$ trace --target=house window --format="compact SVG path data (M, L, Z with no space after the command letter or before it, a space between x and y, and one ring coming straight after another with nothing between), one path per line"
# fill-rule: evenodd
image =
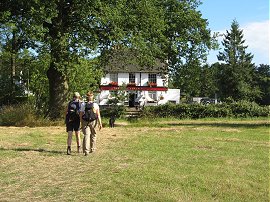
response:
M148 93L149 97L153 99L153 100L157 100L157 92L155 91L148 91Z
M110 82L118 82L118 74L116 73L110 73Z
M135 83L135 73L129 73L129 83Z
M157 75L155 74L148 74L148 82L155 83L157 83Z

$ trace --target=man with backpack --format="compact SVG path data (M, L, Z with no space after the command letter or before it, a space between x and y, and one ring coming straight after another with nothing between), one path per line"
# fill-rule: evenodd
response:
M83 152L86 157L89 153L95 152L96 148L96 132L95 128L98 123L99 130L101 130L102 126L101 118L98 104L94 102L94 95L92 92L88 92L87 95L87 102L82 104L80 111L80 118L82 127L83 135L84 133L83 144Z
M71 155L71 147L73 131L75 131L76 138L77 144L77 151L79 154L80 150L81 143L80 136L80 119L79 114L81 106L80 98L80 94L77 92L75 92L73 96L73 98L68 104L66 112L66 130L68 134L67 143L67 155Z

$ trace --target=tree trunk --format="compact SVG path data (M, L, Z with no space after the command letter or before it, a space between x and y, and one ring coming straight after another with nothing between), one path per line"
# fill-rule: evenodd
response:
M59 118L63 118L64 112L66 107L66 103L68 94L68 83L67 78L64 72L65 66L64 68L65 64L64 60L66 59L67 60L63 54L65 49L65 47L61 45L60 40L59 38L55 38L55 39L51 45L51 61L50 66L47 72L47 76L49 81L49 114L48 112L49 117L53 120L55 120Z
M53 120L64 117L63 116L65 111L68 91L68 85L67 80L65 75L55 68L55 66L52 62L47 72L47 76L49 80L49 117Z
M16 69L16 63L15 54L12 50L11 55L10 61L11 69L11 90L12 88L11 93L12 98L15 94L15 89L16 91L15 87L15 83Z
M67 47L67 43L63 43L65 36L65 26L63 23L63 18L66 18L63 15L63 1L59 1L58 8L59 13L56 17L52 19L52 23L46 25L49 29L49 34L51 38L50 43L51 59L50 66L47 72L47 76L49 81L49 111L48 115L53 121L59 118L63 118L66 106L67 97L68 93L68 85L67 78L65 74L65 63L68 59Z
M12 97L15 96L15 90L16 92L15 85L16 68L16 52L17 54L16 45L16 34L14 30L12 33L12 39L11 43L12 43L10 54L11 53L10 61L11 69L11 95Z

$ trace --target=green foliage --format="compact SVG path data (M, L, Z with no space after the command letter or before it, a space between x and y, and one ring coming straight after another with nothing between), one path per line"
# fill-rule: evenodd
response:
M128 94L126 93L126 89L125 85L121 85L123 86L120 86L118 91L116 91L112 94L110 95L114 96L110 99L109 99L107 104L110 106L101 110L102 116L109 118L109 117L114 116L118 118L123 118L125 114L126 110L126 107L123 105L119 105L119 103L124 104L124 102L127 98Z
M49 66L47 73L48 79L49 96L48 107L51 117L55 118L61 114L60 110L69 95L69 86L71 91L84 91L90 89L88 85L92 84L91 88L97 86L98 76L87 85L85 79L81 83L75 82L83 77L77 76L71 72L79 72L80 65L84 71L87 65L86 61L81 60L91 54L101 53L119 44L129 48L133 48L137 50L139 54L139 59L141 64L152 64L155 58L164 59L169 59L170 63L174 65L182 59L192 58L195 54L197 58L204 57L206 51L211 45L211 41L210 30L207 29L207 20L202 19L201 13L197 10L200 1L196 0L188 1L165 1L161 0L135 1L124 0L120 1L90 1L84 0L62 1L56 1L16 0L12 1L8 1L0 4L1 9L0 18L1 27L5 26L15 38L21 38L23 42L13 50L15 53L24 48L31 47L40 50L40 48L47 49L50 57ZM91 77L100 71L95 71L91 73L87 71L86 75ZM18 42L21 40L13 40L13 42ZM47 103L47 98L44 97Z
M214 98L216 93L218 92L217 79L216 75L217 73L217 69L215 66L203 65L200 72L200 79L198 85L200 88L200 92L199 96L203 96L210 97Z
M24 103L22 103L15 105L4 106L1 110L0 117L0 125L3 126L26 126L33 127L42 126L46 126L58 124L57 122L52 122L47 119L43 118L43 114L37 114L35 110L34 105L28 102Z
M111 116L115 116L117 118L123 118L126 112L126 110L124 106L120 105L112 105L106 108L100 109L101 116L103 117L110 118Z
M230 106L232 113L235 117L256 117L263 116L265 117L270 116L270 110L269 106L263 106L265 107L260 106L254 102L243 101L239 101L237 102L233 102Z
M49 92L49 82L46 74L49 67L49 65L50 59L48 54L43 52L41 52L35 59L31 64L29 67L29 76L30 78L29 89L33 94L34 102L33 102L36 109L39 114L46 115L48 112Z
M93 60L87 59L83 59L82 57L77 64L71 64L67 71L68 84L69 88L70 95L71 97L73 92L79 92L82 94L80 95L85 95L89 90L94 91L98 90L100 81L102 76L103 76L103 72L100 68L98 59L91 59Z
M264 105L270 105L270 65L268 65L260 64L256 69L255 74L255 78L256 82L259 87L260 91L260 95L256 100L257 103Z
M0 68L0 104L3 104L16 103L16 97L21 96L26 96L28 86L29 72L30 65L31 61L33 58L29 51L26 50L19 53L13 55L9 52L8 51L4 51L0 52L0 61L1 59ZM15 61L14 66L17 67L13 69L11 63L11 58L14 58Z
M192 64L183 64L185 65L179 64L177 66L177 71L174 72L172 76L172 85L175 87L173 88L178 88L182 90L184 92L191 96L199 96L200 94L200 85L198 85L200 81L201 68L197 61Z
M197 63L179 65L176 70L171 77L172 81L172 87L181 89L182 93L184 92L189 96L195 97L199 96L206 97L206 96L210 97L214 97L216 92L218 92L217 80L216 73L217 75L217 70L216 65L208 66L210 65L202 65L198 63L198 60Z
M270 116L269 106L262 107L257 104L253 102L241 101L237 102L233 102L230 104L225 103L221 104L215 104L217 105L211 104L207 105L193 104L177 104L179 105L169 104L157 106L151 106L145 107L142 113L142 117L148 118L153 119L151 118L171 117L179 119L183 119L190 118L195 119L200 118L204 118L235 117L265 117Z
M227 32L223 41L222 44L224 47L224 52L219 52L218 59L219 61L224 62L219 66L218 79L220 94L221 98L231 97L235 100L245 100L254 101L259 95L259 90L254 81L254 75L255 67L252 61L253 55L250 53L245 53L248 46L244 45L245 41L243 38L243 30L240 30L238 22L234 20L231 25L231 30Z
M199 85L201 74L201 64L205 61L207 50L211 48L213 44L211 38L210 32L207 28L208 23L206 19L201 18L201 13L195 9L200 2L196 1L183 2L177 1L164 1L164 5L166 6L165 13L165 19L168 26L165 36L170 40L168 42L169 46L165 48L168 49L169 64L171 76L170 86L174 88L179 88L188 95L193 96L199 96L201 93L201 85ZM179 18L179 16L186 16L183 18ZM211 81L211 78L207 79Z

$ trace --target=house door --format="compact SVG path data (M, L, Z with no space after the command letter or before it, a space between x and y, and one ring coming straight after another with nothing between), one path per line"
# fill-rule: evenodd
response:
M135 100L136 96L135 93L129 93L129 107L134 107L135 105Z

